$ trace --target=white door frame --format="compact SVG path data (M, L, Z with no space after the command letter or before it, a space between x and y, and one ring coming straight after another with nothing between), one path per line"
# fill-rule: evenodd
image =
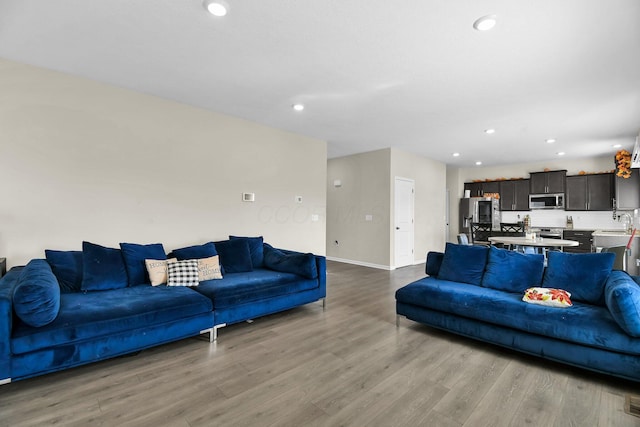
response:
M415 262L414 251L414 240L415 226L414 222L415 210L415 180L396 176L394 179L394 220L393 229L394 240L393 244L394 250L394 268L411 265ZM410 194L408 198L409 206L405 205L406 201L399 198L407 195ZM400 186L406 186L401 190L406 191L410 189L410 193L401 194Z

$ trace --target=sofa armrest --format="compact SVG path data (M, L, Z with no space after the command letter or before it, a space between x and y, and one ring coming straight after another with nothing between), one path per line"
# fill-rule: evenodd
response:
M319 287L321 291L323 299L326 297L326 257L317 255L314 255L316 259L316 267L317 267Z
M0 383L10 378L11 348L11 340L13 321L13 308L12 301L14 289L17 284L23 267L14 267L4 276L0 280Z

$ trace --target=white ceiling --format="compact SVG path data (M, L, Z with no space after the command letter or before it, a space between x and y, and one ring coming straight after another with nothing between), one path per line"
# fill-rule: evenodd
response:
M328 141L329 158L392 146L454 165L471 166L479 159L486 165L549 160L563 150L568 158L613 154L615 142L630 150L640 127L640 0L386 0L227 0L231 9L224 19L207 14L200 0L0 0L0 57L60 71L235 116ZM476 32L471 26L478 17L495 13L500 21L491 32ZM299 101L306 105L304 112L294 112L290 106ZM496 134L485 135L485 128L496 128ZM556 144L545 144L546 138L557 138Z

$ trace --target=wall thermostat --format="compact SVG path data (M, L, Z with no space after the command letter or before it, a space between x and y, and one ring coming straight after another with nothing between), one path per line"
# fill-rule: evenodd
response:
M254 202L255 200L255 193L242 193L242 200L245 202Z

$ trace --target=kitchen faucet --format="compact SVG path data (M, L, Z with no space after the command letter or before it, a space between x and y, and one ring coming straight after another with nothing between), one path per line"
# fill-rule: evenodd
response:
M624 214L618 215L618 220L624 224L626 233L630 234L632 232L633 228L633 221L631 215L627 213L622 213Z

